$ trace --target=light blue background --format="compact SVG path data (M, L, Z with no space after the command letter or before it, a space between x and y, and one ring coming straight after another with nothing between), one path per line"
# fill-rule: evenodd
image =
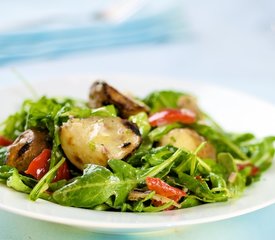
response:
M0 86L18 83L18 79L12 72L13 67L30 81L34 81L54 77L73 76L89 74L102 76L115 74L146 75L150 82L150 76L160 76L189 79L190 81L207 82L242 91L248 93L275 104L275 6L274 1L239 0L225 1L211 0L209 1L196 0L192 1L183 1L186 24L191 31L191 37L182 42L178 42L166 44L127 46L123 48L110 49L97 52L77 53L60 59L44 60L15 63L10 64L0 68ZM213 223L190 226L180 229L172 229L165 232L137 235L107 235L95 233L61 225L34 220L0 210L0 239L61 239L156 239L243 239L274 239L275 219L275 205L268 207L246 215Z

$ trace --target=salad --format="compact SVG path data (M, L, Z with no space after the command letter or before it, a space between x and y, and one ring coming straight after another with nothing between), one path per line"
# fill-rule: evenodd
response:
M259 180L263 172L271 166L275 151L274 145L275 137L269 136L258 140L252 133L232 133L225 130L200 108L195 97L188 93L171 90L154 91L142 99L124 94L104 81L97 81L92 84L87 101L70 98L51 98L44 95L38 99L26 99L20 109L2 122L0 129L0 181L16 191L26 193L29 199L34 201L40 198L60 205L106 211L154 212L187 208L207 203L222 202L241 196L246 187Z

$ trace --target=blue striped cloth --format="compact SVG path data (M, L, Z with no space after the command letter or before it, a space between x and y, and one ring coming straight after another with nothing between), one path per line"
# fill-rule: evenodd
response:
M134 19L123 22L119 24L105 23L98 22L88 26L59 29L52 29L37 31L10 32L4 34L0 34L0 66L16 62L37 59L48 59L61 57L65 55L82 52L93 51L122 47L140 44L155 44L168 42L182 39L186 34L186 28L180 11L170 10L160 14L149 16L139 19Z

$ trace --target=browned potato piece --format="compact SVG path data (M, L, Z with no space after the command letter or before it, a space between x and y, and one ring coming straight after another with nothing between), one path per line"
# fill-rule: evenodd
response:
M203 116L203 115L197 103L197 99L193 96L188 95L184 95L180 97L177 103L178 107L183 108L189 109L190 110L195 113L198 118L202 118Z
M170 144L178 148L184 148L190 151L194 151L203 141L205 141L204 137L200 136L197 132L191 129L187 128L177 128L179 129L174 129L172 130L167 134L162 137L160 141L160 145L162 146ZM215 159L216 153L216 151L213 145L208 142L207 142L203 149L202 148L200 152L199 150L198 156L202 158L210 158Z
M7 157L6 164L14 167L17 168L19 172L24 172L28 167L31 161L41 153L43 149L50 148L50 139L47 132L45 131L40 130L36 129L28 129L19 136L18 137L8 148L8 153Z
M129 116L134 115L140 112L148 112L149 110L147 106L132 99L124 95L111 86L104 82L97 81L92 85L90 89L89 100L89 106L92 108L97 108L106 105L113 104L118 109L120 116L124 118L128 118Z
M126 120L124 120L118 117L98 117L94 116L86 119L71 119L61 127L60 137L61 141L61 145L68 159L79 169L83 169L86 164L94 164L106 166L109 159L122 159L134 151L141 143L141 137L138 128L132 123Z

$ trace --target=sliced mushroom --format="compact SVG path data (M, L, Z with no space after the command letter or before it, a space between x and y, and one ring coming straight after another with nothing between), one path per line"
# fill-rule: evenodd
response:
M194 151L203 141L206 141L204 137L200 136L197 132L191 129L187 128L178 128L172 130L161 138L160 143L161 146L168 145L172 145L178 148L184 148L190 151ZM199 150L198 156L202 158L210 158L215 159L216 155L216 151L214 147L211 143L207 142L203 149Z
M134 115L140 112L148 112L149 108L145 105L131 98L124 95L111 86L105 82L101 81L97 81L92 85L90 89L89 100L89 106L92 108L97 108L106 105L113 104L118 109L120 116L124 118L128 118L129 116Z
M43 149L50 148L50 139L48 135L48 132L42 130L34 129L28 129L19 136L18 137L8 148L8 153L7 157L6 164L14 167L18 169L19 172L24 172L28 167L31 161L41 153Z
M141 137L138 129L135 124L117 117L98 117L94 116L86 119L71 119L61 127L60 137L61 141L61 145L68 159L79 169L83 169L85 165L90 163L99 165L106 166L109 159L122 159L134 151L141 143Z

